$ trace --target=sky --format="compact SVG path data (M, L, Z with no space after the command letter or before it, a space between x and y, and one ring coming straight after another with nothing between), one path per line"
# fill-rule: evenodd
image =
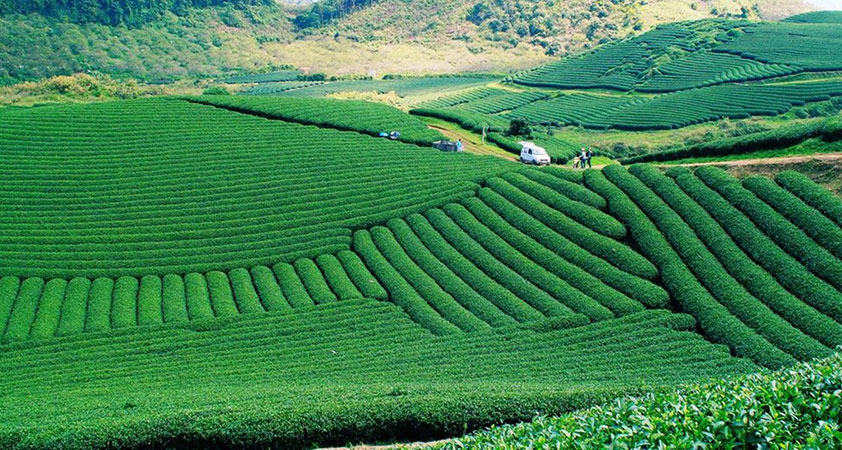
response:
M832 10L842 10L842 0L807 0L807 2L821 9Z

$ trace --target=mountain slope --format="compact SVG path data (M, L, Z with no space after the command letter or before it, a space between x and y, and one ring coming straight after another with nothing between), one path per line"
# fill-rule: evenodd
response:
M561 55L648 29L657 24L676 20L722 17L775 18L808 9L801 0L751 2L743 0L723 0L708 2L667 0L661 1L584 2L546 3L533 0L517 2L491 2L484 0L383 0L319 29L296 30L291 21L304 7L290 4L190 7L175 14L167 10L150 19L133 22L132 27L102 25L81 17L70 19L18 13L30 11L5 7L0 14L0 84L84 71L96 71L151 80L220 75L235 70L254 71L289 63L311 72L325 71L332 74L437 73L467 71L505 71L530 67L550 60L552 55Z

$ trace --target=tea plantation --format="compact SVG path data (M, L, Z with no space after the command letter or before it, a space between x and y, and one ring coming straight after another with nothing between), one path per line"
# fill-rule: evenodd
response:
M838 11L802 14L781 22L755 22L736 20L706 20L672 23L624 40L605 44L585 53L569 56L543 66L511 75L498 84L467 89L415 105L410 113L450 121L475 132L490 131L489 139L505 149L517 153L516 140L493 134L506 131L512 119L526 119L541 130L575 127L598 131L642 131L672 130L729 119L737 120L760 116L779 116L804 105L833 100L837 105L842 97L842 82L838 76L842 66L842 29L837 24L842 18ZM580 145L555 145L546 141L548 151L557 162L564 162L576 155Z
M528 116L537 127L535 139L560 162L576 154L577 146L543 127L561 125L634 133L735 117L783 113L798 105L842 96L842 85L834 75L837 46L814 44L842 38L831 14L806 15L775 23L716 20L674 24L491 84L488 76L383 80L427 99L411 111L360 101L314 98L345 82L368 90L376 81L296 82L297 71L229 80L284 95L205 95L0 109L0 430L0 449L297 448L452 437L500 423L538 419L533 423L483 432L444 445L450 448L603 448L607 442L631 446L832 448L839 445L839 349L842 344L842 199L798 172L737 178L713 166L658 168L640 162L743 153L801 142L836 143L842 136L836 117L624 160L631 165L574 171L556 167L534 168L495 157L436 151L429 144L443 137L420 117L447 119L513 152L520 137L506 135L510 120ZM777 40L783 50L772 53L761 49L760 40ZM402 132L399 141L377 137L392 130Z

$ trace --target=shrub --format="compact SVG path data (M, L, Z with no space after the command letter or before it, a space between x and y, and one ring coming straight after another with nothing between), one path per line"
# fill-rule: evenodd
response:
M782 248L802 263L811 272L837 288L842 288L842 262L819 246L799 229L781 216L778 212L741 186L739 182L720 169L709 167L702 167L696 171L697 176L710 187L718 192L749 217L755 224L759 228Z
M232 317L238 315L239 313L234 297L230 281L227 274L219 271L211 271L206 274L206 278L211 304L216 317Z
M775 177L776 182L798 197L804 202L816 209L820 211L837 225L842 227L842 200L831 192L814 182L806 176L798 172L792 171L783 171Z
M388 295L386 292L356 254L350 251L342 251L337 254L338 259L342 264L343 268L357 288L360 290L364 297L382 300L388 299Z
M21 282L19 291L15 300L2 341L4 343L20 341L27 339L36 316L39 301L41 297L45 284L43 279L35 277L25 279Z
M268 311L291 310L290 306L287 302L272 270L264 266L256 266L251 269L252 278L263 307Z
M466 309L485 322L492 326L505 326L517 324L514 318L506 314L492 302L481 295L455 272L459 269L450 268L429 251L404 220L394 219L388 222L388 227L409 256L432 278L457 301Z
M60 320L58 328L56 332L56 336L67 336L82 333L85 327L86 315L89 293L91 286L91 281L86 278L77 277L72 279L67 285L65 293L65 298L62 307Z
M283 293L290 304L293 308L305 306L311 306L315 304L312 298L311 298L293 266L286 263L280 263L272 267L275 273Z
M249 314L263 312L265 311L255 290L249 272L245 269L240 268L232 270L228 274L233 292L235 301L240 314Z
M183 323L189 320L187 308L184 284L182 277L175 274L168 274L163 277L162 296L162 303L163 319L165 323Z
M310 296L317 304L333 302L338 300L336 296L331 290L326 281L322 273L313 261L309 259L298 259L293 265L298 275Z
M316 260L317 265L321 270L327 283L332 291L336 293L340 300L346 300L364 297L362 293L356 288L336 256L332 255L321 255Z
M361 257L377 278L389 292L391 300L400 307L415 321L437 335L453 334L461 331L456 326L447 321L422 298L418 294L382 255L375 245L368 231L361 230L354 233L353 240L353 248Z
M138 306L137 315L138 325L159 325L163 323L162 296L162 282L159 276L148 275L141 278L137 302Z
M390 263L407 281L424 300L446 320L455 325L464 331L475 331L486 330L490 328L487 324L479 319L461 305L408 257L389 229L382 227L374 227L369 231L375 244L382 254Z
M45 284L42 296L39 302L37 312L30 333L30 338L35 339L40 339L49 338L54 336L59 326L60 316L67 286L67 281L60 279L52 279Z
M189 273L184 276L184 281L188 314L190 320L197 320L214 318L214 313L211 305L209 292L206 279L202 274L194 273Z
M118 278L115 283L111 308L111 328L117 329L137 325L137 300L139 284L136 278L126 276Z

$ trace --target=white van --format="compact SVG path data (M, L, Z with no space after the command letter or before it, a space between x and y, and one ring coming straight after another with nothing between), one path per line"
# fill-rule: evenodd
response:
M522 147L520 155L520 161L527 164L548 165L551 163L551 159L545 149L537 146L533 143L529 142L518 142Z

